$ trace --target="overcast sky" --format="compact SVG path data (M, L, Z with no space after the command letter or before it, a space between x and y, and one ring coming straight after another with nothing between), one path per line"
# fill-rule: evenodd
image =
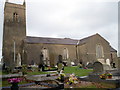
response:
M31 36L48 37L68 38L77 39L81 39L94 34L98 33L103 37L110 42L111 46L117 50L118 48L118 0L27 0L26 3L26 9L27 29L27 36ZM0 54L1 56L2 42L3 23L3 19L4 15L3 13L4 7L4 3L5 1L0 0L0 45ZM20 4L22 4L23 0L9 0L9 2Z

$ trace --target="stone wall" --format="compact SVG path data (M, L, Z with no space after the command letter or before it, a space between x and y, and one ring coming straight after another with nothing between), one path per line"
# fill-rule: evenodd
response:
M4 22L3 37L3 59L7 66L13 66L14 62L13 60L14 58L14 47L15 45L15 49L16 53L15 52L16 58L14 59L17 59L17 54L22 52L22 40L26 38L26 22L25 7L24 5L15 4L9 3L5 3L4 14Z
M49 55L50 63L52 66L56 65L58 61L58 57L59 55L63 55L63 49L66 48L68 49L69 58L70 59L66 61L75 61L76 57L76 49L75 45L66 45L52 44L28 44L26 45L27 55L27 64L30 64L32 60L37 64L41 63L40 62L40 57L41 51L44 47L45 48L48 50Z
M78 46L79 48L78 47L79 51L79 60L86 64L88 62L92 63L98 60L98 58L96 58L96 45L98 44L102 45L104 54L104 57L99 59L104 59L104 60L108 59L112 60L111 59L110 53L111 55L110 51L110 47L109 44L105 39L100 36L100 35L97 34L93 36L86 40L86 43L83 44Z

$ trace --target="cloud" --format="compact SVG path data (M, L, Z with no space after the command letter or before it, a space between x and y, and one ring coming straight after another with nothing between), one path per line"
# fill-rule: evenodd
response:
M75 39L80 39L94 34L97 33L101 34L105 39L109 41L114 48L117 49L117 40L118 36L117 35L118 31L117 24L118 11L117 9L118 5L117 1L119 0L73 0L75 1L71 0L27 0L26 8L27 30L27 35L30 36L49 37L60 37L62 38L67 37ZM9 1L14 2L22 4L24 0L11 0ZM3 6L2 9L0 7L0 16L2 15L1 12L2 11L3 13ZM0 25L4 25L1 22L0 20ZM1 20L3 19L3 15L0 19ZM0 28L1 31L4 29Z

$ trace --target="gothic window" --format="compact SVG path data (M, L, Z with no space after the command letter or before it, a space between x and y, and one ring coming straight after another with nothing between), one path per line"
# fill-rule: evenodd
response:
M69 58L68 50L69 49L65 48L63 50L63 59L66 60Z
M43 56L43 60L46 65L49 65L49 57L48 50L45 48L43 48L42 52Z
M103 58L104 56L103 48L102 45L98 44L97 46L96 44L96 57L99 58Z
M18 21L18 15L15 11L15 13L13 13L13 21Z

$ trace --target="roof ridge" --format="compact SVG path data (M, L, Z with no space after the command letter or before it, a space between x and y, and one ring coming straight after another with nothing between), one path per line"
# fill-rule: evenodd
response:
M63 41L63 39L76 40L78 41L78 39L65 38L59 38L49 37L45 37L33 36L25 36L28 38L38 38L51 39L62 39Z

